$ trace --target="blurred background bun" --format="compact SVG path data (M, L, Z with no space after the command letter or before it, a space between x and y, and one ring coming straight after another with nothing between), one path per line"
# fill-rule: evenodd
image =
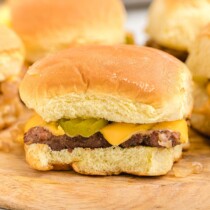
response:
M203 28L189 49L190 53L188 58L187 60L187 64L194 76L208 78L210 78L210 24L209 24Z
M205 135L210 136L210 99L208 94L207 93L206 88L196 83L195 85L194 96L194 106L193 113L191 117L191 121L192 127L201 133Z
M180 51L186 55L182 58L183 62L187 57L187 53L196 36L203 27L210 21L210 0L153 0L149 10L149 14L147 30L151 40L157 44L161 46L172 50L176 50L175 55L176 57L176 51Z
M5 26L1 25L0 28L0 150L4 150L8 151L9 150L16 145L14 143L15 137L14 133L19 129L17 127L19 119L22 118L23 110L24 112L24 107L20 100L18 93L18 88L20 80L20 74L22 70L25 56L23 44L17 34L13 31Z
M10 0L12 24L15 30L21 37L26 47L26 57L28 61L33 62L49 53L53 53L60 50L78 45L93 44L116 44L123 43L125 38L125 32L124 28L125 18L125 10L123 4L120 0L91 0L91 2L88 0L39 0L41 1L33 0L24 0L18 1L14 0Z
M3 26L0 26L0 72L0 82L5 80L11 77L14 77L19 75L23 65L25 54L23 44L22 42L16 33L10 29L5 26L1 25Z
M210 136L210 80L209 82L210 76L210 24L209 24L203 28L195 40L195 42L191 45L190 49L190 53L188 58L187 60L187 64L193 75L195 81L195 85L194 96L195 102L193 114L191 120L192 126L199 131L204 134Z

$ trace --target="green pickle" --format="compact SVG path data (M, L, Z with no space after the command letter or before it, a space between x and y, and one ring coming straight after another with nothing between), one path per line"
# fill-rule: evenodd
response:
M71 137L77 136L90 137L108 124L108 121L107 121L103 119L96 119L92 118L88 119L82 119L76 118L78 119L73 119L69 120L63 119L59 120L59 124L67 135Z

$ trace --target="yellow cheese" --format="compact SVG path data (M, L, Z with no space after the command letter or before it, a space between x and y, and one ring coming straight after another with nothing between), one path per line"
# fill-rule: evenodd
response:
M133 134L146 131L150 129L153 125L151 124L138 125L136 124L118 123L112 123L101 129L100 131L103 135L106 140L111 144L115 146L116 146L124 142L132 136Z
M176 121L170 122L165 122L153 124L145 124L139 125L139 124L117 123L112 123L106 126L100 130L100 131L104 137L111 145L116 146L121 144L127 140L133 135L137 133L142 133L146 131L157 130L169 130L179 132L181 135L180 139L181 143L187 143L188 141L188 129L187 124L185 120L180 120ZM46 123L40 116L36 115L30 119L25 126L25 132L27 132L30 128L38 126L44 127L57 136L62 135L66 134L65 133L61 127L55 122L47 123Z
M199 86L201 86L205 87L208 82L208 78L203 76L194 76L193 79L198 85L199 83Z
M36 115L34 116L27 122L25 126L25 130L24 131L26 132L31 128L38 126L44 127L54 134L54 135L58 136L60 135L64 135L65 133L61 127L55 122L48 123L43 120L39 115Z
M116 123L109 124L109 125L100 130L106 140L111 144L115 146L116 146L123 143L133 135L137 133L139 133L151 130L169 130L178 132L181 134L180 139L181 143L187 143L188 141L188 129L187 124L185 120L180 120L176 121L170 122L165 122L153 124L148 124L140 125L136 124Z
M127 32L125 38L125 44L127 44L131 45L135 44L135 42L133 34L129 32Z
M4 25L10 27L11 27L11 19L10 10L9 6L5 4L5 5L0 6L0 25Z

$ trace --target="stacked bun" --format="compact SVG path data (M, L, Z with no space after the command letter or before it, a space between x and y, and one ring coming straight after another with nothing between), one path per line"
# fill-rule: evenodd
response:
M125 36L124 26L125 20L125 11L122 2L119 0L108 0L104 1L94 0L90 1L86 0L79 0L75 1L63 0L62 1L52 0L39 1L33 0L24 0L18 1L14 0L10 0L12 24L15 30L22 39L26 47L26 56L28 61L33 62L46 55L63 49L80 45L96 44L119 44L124 42Z
M148 42L148 46L150 46L161 49L172 54L180 59L180 60L185 61L187 57L189 49L199 31L210 21L210 1L206 0L153 0L149 10L149 22L147 27L147 31L150 37L150 41Z

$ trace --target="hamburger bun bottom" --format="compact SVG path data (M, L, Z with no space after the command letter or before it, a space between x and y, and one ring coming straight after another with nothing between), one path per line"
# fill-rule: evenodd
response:
M182 145L179 145L173 148L168 149L164 148L147 147L143 146L126 148L126 149L118 147L102 148L93 149L83 148L77 148L69 152L67 149L59 151L52 151L48 145L42 144L35 144L27 145L25 144L26 159L30 166L35 169L43 171L52 170L68 170L72 168L75 171L81 174L92 175L117 175L123 173L131 174L141 176L154 176L163 175L170 171L172 167L174 162L181 158L182 152Z

